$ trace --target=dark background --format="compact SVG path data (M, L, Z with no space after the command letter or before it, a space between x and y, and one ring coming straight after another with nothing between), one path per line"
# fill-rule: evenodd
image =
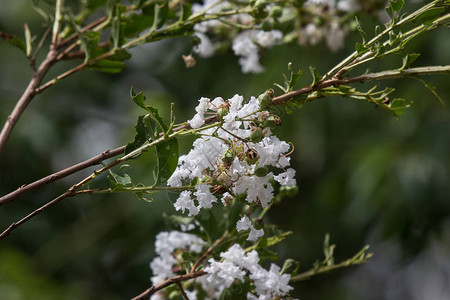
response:
M321 257L323 236L329 231L333 243L337 244L336 260L340 261L353 255L368 243L374 256L369 263L324 275L296 284L293 295L301 299L450 299L450 113L422 84L412 78L381 82L381 87L389 85L397 88L393 95L415 101L398 120L388 112L366 102L342 98L328 98L312 102L290 115L282 115L283 125L277 133L282 139L293 142L296 150L291 156L300 190L297 197L288 199L272 209L267 221L294 232L278 249L281 259L292 257L300 261L302 270L308 270ZM311 83L307 70L311 64L323 74L351 52L359 36L355 33L347 36L347 48L332 54L323 43L313 47L293 45L273 48L264 52L262 62L268 71L257 75L242 75L236 57L230 53L207 59L198 59L195 68L186 70L180 55L190 53L190 39L184 38L145 45L132 51L133 56L124 72L114 75L88 71L67 78L34 99L22 116L0 157L0 194L4 195L18 187L132 140L137 116L142 113L128 95L131 86L144 91L151 104L167 115L171 102L175 103L177 121L181 122L192 117L199 97L230 97L237 93L246 96L257 95L281 81L288 62L306 71L299 86ZM19 228L0 243L0 299L121 299L135 296L149 286L151 273L148 264L152 260L155 234L166 229L162 216L174 212L172 202L164 195L156 195L153 203L142 202L130 194L80 196L66 199ZM0 41L0 119L2 124L27 85L32 73L28 62L18 50ZM90 173L91 169L34 191L0 208L1 230L58 195ZM444 65L450 61L450 41L448 29L440 29L422 36L408 46L408 51L422 54L413 66ZM28 23L34 36L43 33L40 18L26 1L0 1L0 30L23 36L23 22ZM151 184L154 155L149 151L127 170L138 181ZM450 90L449 76L427 76L426 80L432 83L448 105ZM370 66L374 71L400 67L401 55ZM64 63L56 66L47 78L59 74L74 63ZM378 19L364 18L363 25L369 33ZM187 153L192 139L181 139L181 153ZM357 86L367 91L375 83Z

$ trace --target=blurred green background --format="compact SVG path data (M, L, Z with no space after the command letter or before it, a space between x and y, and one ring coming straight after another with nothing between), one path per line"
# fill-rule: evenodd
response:
M415 102L399 119L369 103L341 98L328 98L309 103L292 115L282 115L283 125L277 133L282 139L293 142L296 151L291 156L300 190L298 197L286 199L272 210L267 221L294 232L278 249L281 259L294 258L300 261L302 270L308 270L316 260L322 259L323 236L329 231L333 243L337 244L336 255L337 262L349 257L369 243L374 256L369 263L324 275L296 284L293 296L303 299L450 299L450 113L415 79L399 79L380 83L396 87L395 95ZM171 102L175 103L177 122L192 118L199 97L230 97L237 93L246 96L257 95L281 80L289 61L305 71L312 64L323 74L349 53L360 36L354 33L347 36L347 48L333 54L321 43L314 47L284 46L265 51L261 60L268 71L258 75L242 75L236 57L230 53L207 59L198 59L195 68L186 69L180 55L190 53L190 39L183 38L146 45L133 50L125 72L114 75L88 71L70 76L35 98L24 113L0 157L0 194L4 195L18 187L132 140L137 116L142 113L129 97L130 86L144 91L151 104L167 115ZM157 195L153 203L145 203L128 194L81 196L66 199L19 228L0 243L0 299L123 299L135 296L149 286L151 273L148 265L154 256L153 246L155 234L166 229L162 215L175 213L171 201L166 195ZM31 77L29 63L18 50L0 41L0 118L2 125ZM0 226L1 230L66 190L70 186L92 172L93 168L25 195L16 201L0 207ZM33 35L42 35L42 19L31 9L29 1L0 1L0 30L23 36L23 23L28 22ZM422 54L414 66L442 65L450 63L450 36L447 28L424 35L409 45L408 50ZM150 152L131 163L130 174L139 181L151 184L154 155ZM424 79L433 83L446 103L450 97L450 81L448 76L429 76ZM402 59L399 55L371 66L375 70L399 67ZM48 78L70 67L72 62L55 66ZM364 18L363 25L370 33L377 19ZM182 139L180 153L187 153L192 140ZM299 85L310 84L310 79L306 71ZM374 83L359 87L368 90Z

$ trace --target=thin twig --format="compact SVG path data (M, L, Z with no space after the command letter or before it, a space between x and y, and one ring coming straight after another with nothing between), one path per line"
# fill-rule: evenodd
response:
M30 59L30 63L33 70L34 71L36 71L36 64L35 66L37 56L43 45L50 31L51 27L48 27L41 38L41 39L33 55Z
M123 153L125 149L125 145L120 147L112 150L108 150L101 153L89 159L67 168L60 171L47 176L31 183L23 185L19 188L12 192L0 198L0 206L5 204L16 199L21 195L31 191L35 189L40 186L47 184L65 177L84 169L96 165L105 160L114 157Z
M58 36L60 27L61 17L62 19L61 12L63 5L63 0L57 0L56 3L55 14L55 18L53 26L52 38L51 45L51 49L52 49L56 50L58 46Z
M222 237L215 241L213 245L195 262L190 271L190 273L193 273L198 267L214 250L216 248L227 238L228 238L228 231L226 231L222 236Z
M48 88L56 83L62 79L82 70L83 70L91 64L98 61L108 57L114 54L114 50L111 50L87 62L85 62L61 74L57 76L53 79L48 81L44 84L37 88L36 89L36 93L40 93L44 90Z
M132 300L137 300L148 299L149 296L165 288L166 287L178 282L186 281L187 280L196 278L204 275L208 273L202 271L198 271L198 272L181 275L176 276L168 279L166 280L162 283L158 285L154 286L151 287L139 295L131 299Z
M183 296L184 300L189 300L189 298L184 290L184 289L182 285L178 280L176 283L176 284L178 287L180 291L182 296Z
M54 204L68 197L73 196L77 194L76 190L94 178L99 174L107 170L120 163L120 160L115 160L92 174L70 188L64 193L34 211L19 221L13 223L5 230L0 234L0 240L9 235L11 231L45 210Z

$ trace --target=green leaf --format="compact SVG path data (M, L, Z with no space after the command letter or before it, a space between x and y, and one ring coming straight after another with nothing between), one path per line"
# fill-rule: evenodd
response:
M122 71L126 66L123 62L106 59L105 60L101 60L93 63L88 66L87 69L90 70L95 70L100 71L106 73L118 73Z
M179 154L178 147L178 143L176 138L172 138L156 146L157 155L156 172L157 176L154 185L163 185L167 183L167 181L175 170L177 166Z
M423 24L428 26L430 25L443 14L446 10L446 8L444 7L436 7L434 8L428 9L417 16L415 19L421 21L422 23Z
M118 175L120 174L114 173L111 169L107 170L108 178L109 183L110 181L111 187L114 191L115 190L123 188L127 186L131 186L132 182L131 177L127 174L123 172L123 168L130 166L128 165L124 165L120 167L120 171L121 171L123 175Z
M113 49L117 49L120 43L120 21L121 15L120 10L118 6L114 6L113 13L111 25L111 38L113 42Z
M309 68L311 74L313 78L313 83L312 81L311 87L313 87L317 84L318 80L319 82L322 78L321 74L320 76L319 74L316 70L316 69L311 66Z
M180 16L179 21L184 21L188 19L192 14L192 8L191 10L192 4L190 3L183 3L181 6Z
M27 48L25 42L21 39L14 35L13 35L6 33L0 31L0 36L3 40L16 47L22 51L26 54L27 52Z
M126 60L132 57L131 56L125 49L124 49L120 49L122 50L116 50L114 54L108 58L111 60L120 61Z
M358 18L355 16L356 25L357 29L361 35L363 45L364 44L365 44L367 39L367 35L363 29L360 23L359 22Z
M410 107L410 103L408 102L404 99L400 98L397 98L393 100L388 104L388 108L393 112L396 117L399 117L404 111L404 109Z
M399 12L402 8L404 4L404 0L398 0L396 1L390 1L390 4L394 10L394 11Z
M145 125L143 120L145 116L139 116L136 125L135 124L136 134L134 140L126 145L125 150L125 154L129 154L129 153L143 145L146 141L148 141L150 137L149 138L148 130Z
M410 54L407 54L403 59L403 63L400 69L398 70L401 71L405 69L405 68L410 66L420 55L419 53L414 53Z
M355 45L355 49L359 55L360 54L363 53L367 51L367 47L362 44L358 42Z
M137 94L134 91L134 87L132 87L130 91L131 96L134 102L139 106L149 112L150 112L153 117L158 123L164 133L166 134L170 133L168 131L169 127L164 121L162 117L160 115L158 109L155 108L151 106L146 105L145 102L146 97L144 95L142 91Z
M280 272L281 274L288 273L292 275L290 276L294 276L298 273L299 267L299 262L294 260L295 259L286 259L284 262L284 263Z
M30 30L27 24L25 22L24 26L24 30L26 45L26 56L29 57L31 56L32 46L32 40Z
M133 14L126 18L127 19L122 19L121 23L121 27L122 33L126 38L131 38L135 37L140 33L151 27L154 21L154 17L153 13L149 14Z

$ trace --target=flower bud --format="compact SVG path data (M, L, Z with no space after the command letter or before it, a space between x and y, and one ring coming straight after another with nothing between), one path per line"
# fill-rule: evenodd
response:
M271 15L272 17L277 18L281 17L282 13L282 8L279 6L274 6L271 10Z
M220 121L221 120L222 120L224 116L228 115L229 109L227 106L223 106L218 109L216 114Z
M260 127L256 127L254 131L250 134L249 139L251 142L255 143L259 142L264 138L262 130Z
M266 108L271 104L274 92L272 89L270 89L268 90L262 94L258 96L258 98L260 105L261 108Z
M274 115L270 115L270 116L266 118L263 122L263 126L265 127L269 127L273 128L281 125L281 118L278 116Z
M222 155L222 161L227 164L231 164L233 161L235 156L232 150L230 149L226 150Z
M280 193L282 196L293 197L297 195L298 193L298 186L296 185L292 186L281 186L280 189Z

